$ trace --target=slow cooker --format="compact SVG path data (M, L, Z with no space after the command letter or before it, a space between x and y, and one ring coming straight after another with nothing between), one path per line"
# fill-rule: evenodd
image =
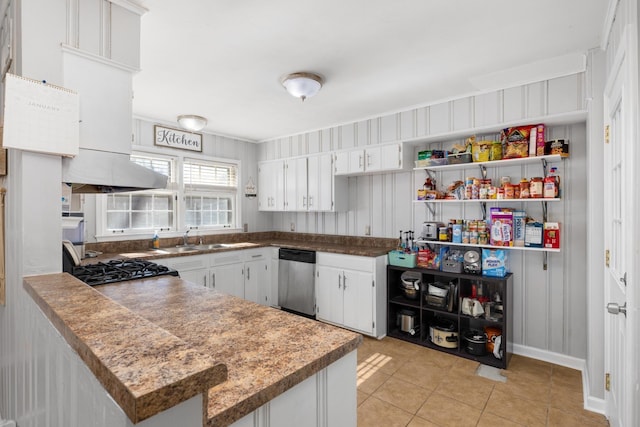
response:
M484 332L477 330L470 329L466 331L463 336L465 343L465 350L470 354L478 356L485 356L487 353L487 338Z
M401 276L401 281L400 285L402 290L405 297L412 300L418 299L420 293L421 281L421 273L412 271L404 271Z
M433 344L446 348L453 349L458 348L458 333L456 329L455 324L451 321L443 319L437 319L429 325L429 336Z

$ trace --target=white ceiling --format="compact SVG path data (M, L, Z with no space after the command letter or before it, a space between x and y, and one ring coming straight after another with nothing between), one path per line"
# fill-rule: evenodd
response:
M140 0L149 11L142 17L141 70L134 78L134 115L174 124L178 114L197 114L208 118L207 132L259 141L326 127L522 82L574 72L584 68L584 52L599 45L608 0L324 0L320 1L290 0ZM287 94L280 83L281 76L298 71L312 71L322 75L326 82L319 94L303 102Z

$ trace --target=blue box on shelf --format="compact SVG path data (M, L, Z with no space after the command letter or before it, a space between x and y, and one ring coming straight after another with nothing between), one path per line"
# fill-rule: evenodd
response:
M412 268L416 267L416 253L407 253L397 250L393 250L388 253L389 263L390 265L397 266Z

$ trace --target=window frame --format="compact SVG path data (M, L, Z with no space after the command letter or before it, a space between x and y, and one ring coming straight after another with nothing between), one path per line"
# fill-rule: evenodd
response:
M174 195L174 223L169 230L158 230L161 237L173 237L182 236L187 229L196 230L202 235L241 230L241 164L240 160L199 155L192 153L175 153L168 154L163 150L152 149L148 147L142 147L132 150L131 156L151 157L172 160L172 177L168 182L167 189L144 190L139 193L158 194L166 194L170 193ZM232 200L233 213L231 226L200 226L186 227L186 194L209 195L230 195ZM222 164L235 167L236 171L236 187L212 187L208 189L188 189L183 180L183 165L189 160L200 163ZM107 195L96 195L96 238L98 242L122 240L133 237L152 237L154 230L135 230L130 229L111 231L107 230Z

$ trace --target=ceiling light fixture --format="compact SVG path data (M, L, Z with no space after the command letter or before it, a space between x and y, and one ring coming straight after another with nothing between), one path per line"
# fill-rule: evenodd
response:
M286 88L287 92L293 96L299 98L303 101L307 98L311 97L317 94L323 85L323 78L315 73L305 72L297 72L285 76L281 81L282 85Z
M207 119L201 116L195 115L180 115L177 117L177 121L182 128L188 131L197 132L203 129L207 124Z

